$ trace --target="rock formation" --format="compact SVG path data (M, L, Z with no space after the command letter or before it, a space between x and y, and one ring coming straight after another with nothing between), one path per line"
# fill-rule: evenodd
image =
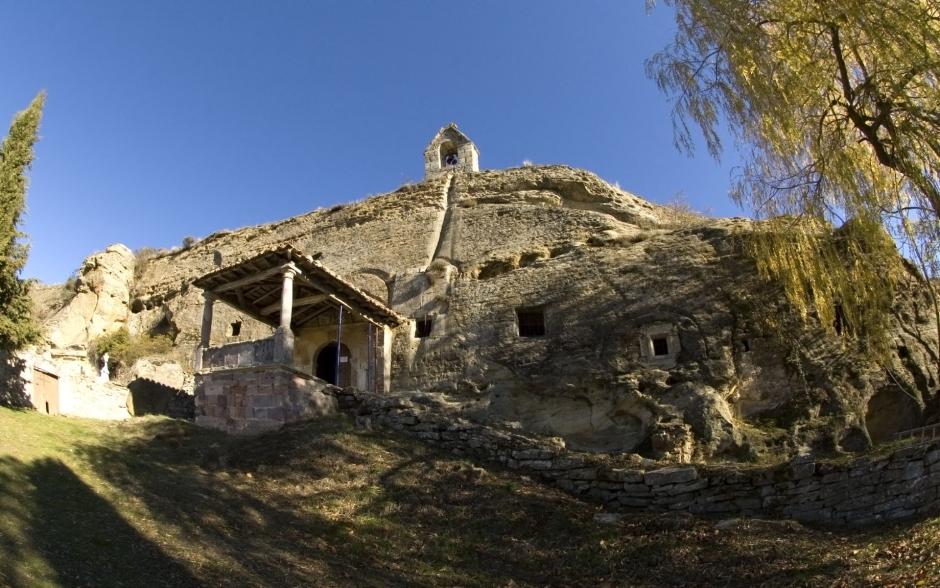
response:
M132 251L123 245L117 244L87 258L79 269L71 297L66 292L61 296L68 300L64 306L51 314L44 322L46 339L55 347L63 348L82 345L105 333L118 329L126 323L129 315L130 292L134 281L135 257ZM40 311L40 316L47 313Z
M647 202L581 170L555 165L488 171L440 169L421 182L403 186L394 192L268 224L213 234L190 246L136 262L124 246L113 246L83 263L75 296L45 321L52 346L83 345L101 333L126 325L134 333L168 333L176 343L172 358L184 368L199 337L203 300L191 281L211 271L285 244L314 255L327 267L407 317L424 321L427 336L416 337L414 321L394 332L393 389L435 393L469 418L561 438L574 450L639 453L682 460L720 455L745 459L809 446L821 451L857 450L937 416L937 334L915 274L897 300L896 356L890 365L878 365L854 354L822 330L795 324L789 334L762 331L757 316L769 308L787 313L778 291L757 279L754 268L737 246L739 235L751 229L751 220L696 217ZM213 344L271 336L270 327L219 304L213 322ZM869 410L870 404L903 407L891 413ZM42 289L46 303L57 296Z

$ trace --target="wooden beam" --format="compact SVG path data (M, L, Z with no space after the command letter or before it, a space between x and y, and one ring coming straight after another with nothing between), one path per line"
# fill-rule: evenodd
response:
M323 292L329 296L336 303L345 307L367 321L378 327L383 328L386 326L382 322L374 320L368 316L360 309L352 305L341 298L335 293L335 290L331 290L321 285L315 283L309 280L306 275L302 274L295 277L295 281L303 284L318 291Z
M216 298L220 301L230 306L236 310L272 327L277 327L277 321L272 321L271 317L263 316L258 310L258 309L249 303L244 305L239 305L236 301L228 297L232 295L230 293Z
M315 305L328 299L327 295L321 294L309 296L298 298L293 301L293 307L295 308L303 306ZM261 308L261 313L266 315L276 310L280 310L280 302L273 303Z
M260 284L252 288L250 292L246 292L255 304L260 305L263 300L269 296L270 296L280 293L282 284L275 284L267 283L265 284ZM255 297L254 293L258 293L260 295Z
M329 310L335 310L335 307L328 305L322 308L313 307L298 314L295 318L295 323L300 327L307 322L323 314ZM308 313L304 314L304 312Z
M292 263L288 263L239 279L231 281L210 290L217 294L233 290L251 284L258 282L279 274L287 269L291 269L299 273L299 269Z

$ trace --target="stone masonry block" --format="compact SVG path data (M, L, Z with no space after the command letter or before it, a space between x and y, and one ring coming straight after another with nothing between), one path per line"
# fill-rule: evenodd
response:
M698 471L693 467L672 467L646 472L644 476L644 482L651 486L659 486L687 482L694 480L698 478Z

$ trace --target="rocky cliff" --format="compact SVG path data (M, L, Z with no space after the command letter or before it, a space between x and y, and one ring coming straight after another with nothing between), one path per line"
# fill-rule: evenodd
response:
M764 332L755 317L769 308L787 312L774 286L760 283L736 242L752 225L744 219L710 219L651 204L582 171L563 166L533 166L499 171L452 171L390 193L269 224L213 234L184 249L135 260L123 246L113 246L83 263L73 298L49 287L36 291L51 346L85 346L95 335L126 325L132 333L166 333L176 341L172 358L184 365L198 339L202 308L201 294L189 284L199 276L285 243L319 257L323 264L408 317L427 317L434 322L430 337L415 338L413 323L396 331L393 350L394 389L432 391L469 418L557 437L576 450L632 452L681 460L719 455L747 460L809 446L821 451L856 451L937 416L937 334L915 275L897 300L896 355L888 366L866 361L820 330L800 325L787 333ZM214 344L270 335L269 327L222 306L214 315ZM519 337L520 309L542 319L542 336ZM241 333L233 337L231 324L239 321Z

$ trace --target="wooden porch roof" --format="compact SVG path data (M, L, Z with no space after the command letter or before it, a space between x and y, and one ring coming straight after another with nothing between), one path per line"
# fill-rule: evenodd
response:
M291 329L301 327L325 313L338 310L340 304L373 324L393 327L403 323L406 319L360 289L342 279L313 258L289 246L284 246L202 276L194 281L194 285L211 293L231 306L269 325L277 327L279 323L284 270L290 268L295 270Z

